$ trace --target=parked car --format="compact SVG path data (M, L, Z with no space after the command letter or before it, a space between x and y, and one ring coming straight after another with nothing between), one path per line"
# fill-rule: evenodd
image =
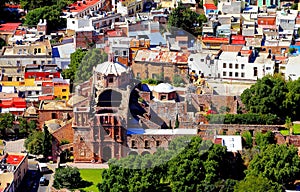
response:
M42 185L46 185L47 181L46 177L42 176L40 179L39 184Z

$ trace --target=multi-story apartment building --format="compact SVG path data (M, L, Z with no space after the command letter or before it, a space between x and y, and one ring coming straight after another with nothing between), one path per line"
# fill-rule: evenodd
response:
M20 153L7 153L3 156L0 156L0 160L1 164L0 169L0 191L7 192L13 192L17 191L28 169L28 154Z
M137 13L142 12L143 8L143 1L141 0L122 0L117 3L117 13L119 13L123 15L124 16L132 16L136 14Z
M218 76L225 79L246 80L256 80L263 77L268 74L273 75L275 67L275 57L268 53L258 53L254 50L241 50L239 51L224 51L219 55L218 64L218 72L219 72Z
M21 65L25 66L28 64L51 64L52 62L52 52L51 45L49 41L50 40L45 40L41 42L40 41L30 42L25 43L21 44L15 44L11 46L7 46L3 47L2 51L0 54L0 65L4 65L21 66Z

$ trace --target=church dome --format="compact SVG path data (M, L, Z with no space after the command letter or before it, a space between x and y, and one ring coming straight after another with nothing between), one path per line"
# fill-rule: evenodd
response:
M103 74L107 76L108 75L113 75L118 76L127 71L127 67L119 63L117 63L108 61L97 65L95 69L96 72Z
M158 93L167 93L174 92L175 90L173 86L168 83L162 83L158 84L158 85L154 87L153 91L154 91Z

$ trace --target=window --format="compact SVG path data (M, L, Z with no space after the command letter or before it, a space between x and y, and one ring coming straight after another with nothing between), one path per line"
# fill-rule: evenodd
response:
M149 141L147 140L145 140L145 148L150 148Z
M44 65L45 63L44 59L43 61L42 59L41 64Z
M127 51L123 51L123 56L127 56Z
M199 61L204 62L204 59L202 59Z
M223 76L226 76L227 75L225 71L223 72Z
M113 78L109 78L108 81L109 79L109 83L113 83Z
M244 69L245 65L243 64L241 64L241 69Z
M136 148L136 141L132 140L131 143L131 148Z
M235 77L238 77L238 72L235 72Z
M51 64L51 61L48 61L47 64Z
M41 48L38 48L38 53L41 53Z
M160 145L160 141L156 141L156 147L159 147Z
M62 92L66 92L66 89L62 89Z
M36 91L36 95L39 95L39 91Z
M37 61L33 61L33 64L37 64Z
M51 115L52 119L56 119L57 117L56 118L56 113L52 113Z
M266 67L266 70L271 70L271 67Z
M21 61L17 61L17 66L19 67L21 65Z
M232 68L232 63L230 63L229 66L229 68Z
M257 67L254 67L253 70L253 76L257 76Z
M118 55L118 50L115 50L115 55Z
M239 65L237 64L235 64L235 69L238 69L239 67Z
M62 99L66 99L67 97L66 96L62 96Z
M31 95L33 93L30 91L28 91L28 95Z
M226 63L223 63L223 68L226 68Z
M229 72L229 76L232 77L232 72Z
M243 73L241 73L241 77L245 77L245 74Z

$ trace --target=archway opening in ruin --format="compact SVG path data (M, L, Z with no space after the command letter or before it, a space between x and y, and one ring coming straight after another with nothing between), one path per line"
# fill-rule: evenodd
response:
M112 152L110 147L107 146L103 148L102 160L105 162L112 158L112 153L111 155Z
M140 154L143 156L151 153L147 151L145 151Z
M135 151L130 151L128 155L137 155L139 154Z
M109 107L107 108L114 107L119 107L121 104L122 98L122 94L116 91L112 90L107 90L100 94L100 97L99 95L98 99L97 107Z

